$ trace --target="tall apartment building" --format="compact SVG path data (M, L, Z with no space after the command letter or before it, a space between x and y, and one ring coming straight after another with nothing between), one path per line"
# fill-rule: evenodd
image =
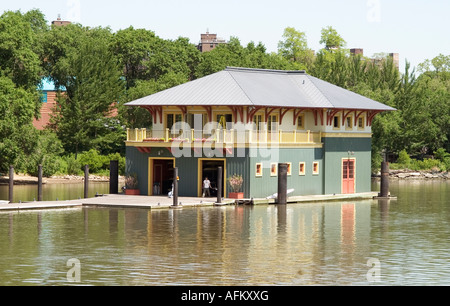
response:
M201 52L208 52L214 49L219 45L222 44L226 44L226 42L224 39L220 38L217 37L217 34L211 34L208 30L205 34L201 34L201 40L197 47Z

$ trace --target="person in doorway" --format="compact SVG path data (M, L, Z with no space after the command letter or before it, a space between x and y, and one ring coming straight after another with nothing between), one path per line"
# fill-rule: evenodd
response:
M202 197L210 197L210 191L211 183L208 178L209 177L205 177L205 180L203 182L203 192Z
M174 185L172 182L172 189L169 191L168 196L169 198L173 198Z

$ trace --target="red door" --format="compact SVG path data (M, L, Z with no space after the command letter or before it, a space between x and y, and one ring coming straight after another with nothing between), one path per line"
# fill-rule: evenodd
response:
M344 194L351 194L355 193L355 160L344 160L343 163L343 171L342 190Z

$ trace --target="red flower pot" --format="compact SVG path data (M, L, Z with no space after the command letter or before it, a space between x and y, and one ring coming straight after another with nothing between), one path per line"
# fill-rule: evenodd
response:
M235 193L236 192L230 192L228 197L232 199L242 199L244 198L244 194L243 192L239 192Z
M140 195L140 190L138 189L125 189L125 194L128 195Z

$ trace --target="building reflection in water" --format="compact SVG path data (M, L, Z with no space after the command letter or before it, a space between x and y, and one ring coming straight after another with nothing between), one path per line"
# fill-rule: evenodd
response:
M78 252L86 267L97 267L102 279L115 279L118 284L227 285L297 285L320 284L333 278L341 284L364 280L367 270L366 263L371 254L371 213L373 200L354 203L342 203L254 206L237 206L194 208L185 208L180 210L109 209L85 208L58 216L58 231L48 229L51 213L37 214L34 219L37 238L35 243L44 245L49 253L56 246ZM0 230L9 237L10 246L17 238L13 235L24 235L14 229L16 214L8 214L4 219L9 221ZM378 203L382 223L387 227L389 203ZM101 277L85 268L83 279ZM66 254L73 258L78 254Z
M203 208L179 211L164 211L148 213L148 253L169 260L172 266L188 266L193 268L184 272L187 279L210 279L213 283L222 285L233 284L240 280L250 284L315 284L330 276L326 274L342 275L351 280L348 269L357 261L363 269L370 254L370 224L371 202L357 203L322 204L293 206L278 206L211 208ZM363 271L350 271L357 278ZM166 282L175 282L169 274Z

